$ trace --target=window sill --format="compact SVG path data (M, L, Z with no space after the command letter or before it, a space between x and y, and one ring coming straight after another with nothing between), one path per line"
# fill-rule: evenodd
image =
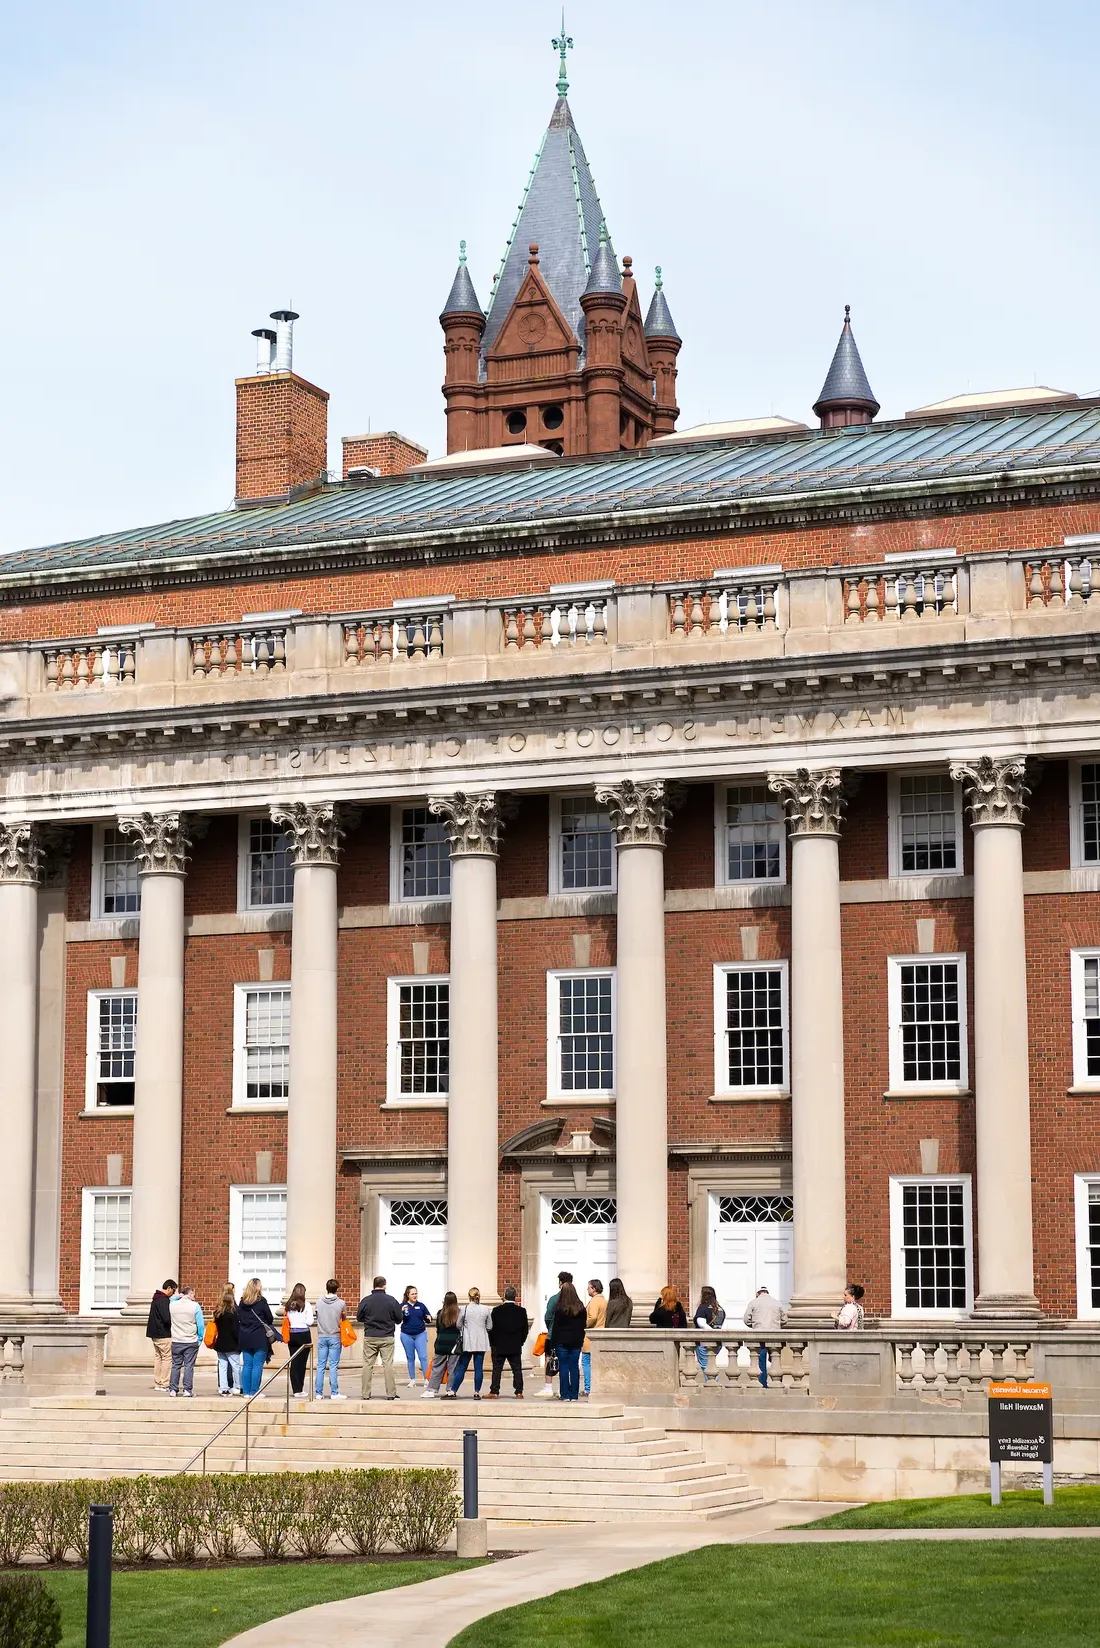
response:
M921 1100L951 1098L972 1098L974 1092L968 1087L940 1087L916 1085L910 1088L888 1089L882 1095L885 1100Z
M1087 1085L1075 1084L1066 1089L1068 1096L1096 1098L1100 1100L1100 1083Z
M591 1109L606 1106L614 1106L616 1102L615 1095L599 1092L592 1092L587 1094L551 1095L541 1100L541 1107L555 1109L570 1108Z
M424 1096L395 1099L387 1099L378 1107L382 1112L404 1111L447 1110L449 1102L448 1096Z
M764 1088L766 1089L748 1089L711 1094L706 1101L711 1104L720 1104L752 1102L789 1101L791 1097L790 1089Z
M99 1106L82 1109L78 1114L79 1119L93 1118L97 1119L115 1117L132 1118L135 1113L134 1105L120 1106Z
M226 1115L287 1115L289 1106L287 1101L273 1103L255 1103L233 1104L226 1108Z

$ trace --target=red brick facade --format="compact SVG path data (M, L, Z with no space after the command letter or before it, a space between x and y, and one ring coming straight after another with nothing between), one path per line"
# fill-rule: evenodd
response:
M236 435L236 498L243 501L284 496L293 488L318 482L327 469L327 441L328 393L289 371L236 379L237 412Z

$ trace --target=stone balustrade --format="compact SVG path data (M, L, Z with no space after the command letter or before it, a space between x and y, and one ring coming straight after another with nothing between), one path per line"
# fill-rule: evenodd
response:
M14 1318L0 1324L0 1405L18 1404L30 1398L63 1394L91 1394L102 1391L105 1347L109 1323L102 1319L67 1317Z
M778 630L778 604L781 579L775 576L756 582L715 582L670 590L668 595L670 634L674 640L719 639L739 634Z
M46 690L52 692L93 689L132 685L135 681L137 642L134 638L121 638L116 641L97 640L55 644L42 649Z
M1061 556L1053 555L1049 558L1030 560L1024 565L1028 607L1081 609L1090 602L1094 587L1092 558L1080 555ZM1100 594L1100 579L1096 586Z
M131 635L0 644L0 720L56 715L61 693L68 712L93 713L104 690L125 687L134 707L239 700L386 689L396 668L431 668L424 684L491 682L647 668L692 670L727 659L764 665L776 661L817 676L809 661L831 658L850 667L860 653L883 653L951 643L954 668L965 668L967 642L1016 642L1091 631L1092 565L1084 555L1014 551L837 569L746 569L691 583L577 586L525 598L429 599L361 613L272 615L265 620L189 628L139 625Z
M445 616L443 610L418 611L401 609L356 617L343 622L343 663L352 668L365 665L396 666L443 658L445 649Z
M760 1394L759 1346L766 1344L769 1386L795 1397L832 1400L841 1404L906 1409L921 1401L962 1405L985 1399L990 1380L1035 1380L1051 1382L1057 1403L1066 1411L1096 1411L1100 1397L1100 1332L1076 1324L991 1331L971 1322L936 1329L886 1325L846 1334L830 1328L789 1329L777 1334L760 1334L744 1328L707 1332L636 1328L593 1332L594 1380L603 1396L619 1400L743 1400ZM708 1347L706 1382L695 1352L700 1342ZM727 1351L725 1365L719 1366L714 1352L719 1345Z
M191 638L191 666L193 675L198 679L245 674L260 676L285 672L287 665L286 649L287 629L281 628L235 629L193 634Z
M959 612L960 581L955 567L941 564L927 565L915 564L911 568L895 571L852 573L843 579L845 623L871 623L889 621L907 622L957 616Z

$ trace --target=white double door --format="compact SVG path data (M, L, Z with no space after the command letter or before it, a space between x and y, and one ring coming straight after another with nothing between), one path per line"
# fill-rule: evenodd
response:
M444 1200L381 1197L379 1202L380 1220L378 1251L378 1270L386 1279L387 1291L399 1299L408 1285L416 1286L420 1299L434 1316L438 1311L447 1287L448 1236L447 1225L447 1205Z
M726 1314L728 1328L735 1328L759 1288L764 1287L786 1307L793 1288L794 1225L789 1216L789 1198L734 1197L710 1195L710 1250L709 1279ZM764 1212L765 1218L752 1216Z
M545 1195L542 1199L542 1221L540 1247L540 1277L539 1326L548 1299L558 1291L557 1275L561 1270L569 1271L582 1301L587 1302L587 1282L594 1278L602 1280L605 1297L610 1279L616 1274L617 1248L614 1200L609 1198L581 1197L560 1197Z

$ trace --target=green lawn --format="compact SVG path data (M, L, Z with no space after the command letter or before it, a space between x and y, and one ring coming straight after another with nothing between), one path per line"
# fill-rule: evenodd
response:
M1100 1638L1100 1588L1097 1584L1099 1548L1090 1540L835 1545L714 1546L492 1615L453 1638L451 1648L731 1648L940 1648L1092 1648Z
M112 1648L147 1648L160 1642L172 1648L213 1648L248 1628L299 1608L424 1581L472 1564L452 1561L332 1562L197 1569L164 1568L114 1573L112 1587ZM43 1575L61 1605L64 1625L63 1648L84 1648L86 1621L86 1573L82 1570L56 1570Z
M1056 1489L1052 1507L1044 1507L1041 1490L1005 1492L1000 1508L991 1507L988 1494L926 1499L906 1499L866 1504L802 1526L821 1529L835 1528L870 1529L912 1528L978 1528L1046 1526L1055 1527L1091 1527L1100 1525L1100 1486L1069 1486Z

